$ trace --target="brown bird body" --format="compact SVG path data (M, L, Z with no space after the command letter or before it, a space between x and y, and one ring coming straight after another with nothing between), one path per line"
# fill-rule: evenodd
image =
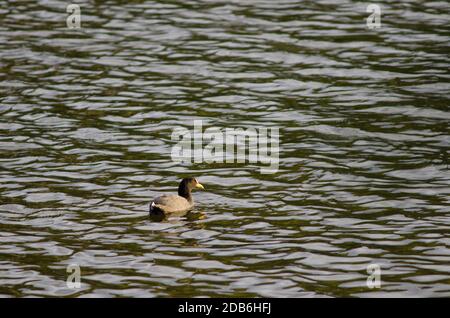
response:
M178 189L178 195L163 195L154 199L150 204L149 212L151 216L165 216L173 214L180 214L188 211L192 209L194 205L194 202L192 197L191 190L196 188L199 189L205 189L195 178L184 178L180 183Z

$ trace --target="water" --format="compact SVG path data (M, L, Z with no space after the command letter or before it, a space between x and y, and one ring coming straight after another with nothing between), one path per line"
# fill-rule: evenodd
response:
M445 1L377 1L382 8L381 29L368 30L365 2L341 1L81 1L81 29L66 28L66 1L6 1L0 3L0 296L132 296L209 296L292 297L450 296L450 174L448 166L450 110L449 4ZM216 127L280 127L280 168L276 174L261 174L259 164L175 164L171 159L171 132L176 126L191 129L194 119ZM181 177L196 175L208 191L195 193L196 209L189 215L156 223L147 218L148 202L158 194L174 192ZM68 264L81 266L81 289L71 289L66 286ZM367 288L367 265L376 263L381 269L381 288Z

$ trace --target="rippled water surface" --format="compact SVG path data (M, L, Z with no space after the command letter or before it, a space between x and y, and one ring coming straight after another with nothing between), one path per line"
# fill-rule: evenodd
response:
M352 296L450 296L450 215L449 128L450 4L446 1L377 1L382 10L381 29L371 30L366 27L366 2L272 0L232 1L118 1L77 1L81 6L81 29L66 28L66 6L71 2L59 0L23 1L8 0L0 2L0 296L249 296L253 297ZM171 161L171 132L176 127L192 128L194 119L215 127L280 127L280 165L277 174L260 174L260 164L181 164ZM158 194L174 192L181 177L196 175L208 191L195 192L196 209L188 215L157 222L148 218L148 202ZM80 265L82 289L69 289L66 285L68 264ZM366 285L368 264L380 265L382 288L369 289Z

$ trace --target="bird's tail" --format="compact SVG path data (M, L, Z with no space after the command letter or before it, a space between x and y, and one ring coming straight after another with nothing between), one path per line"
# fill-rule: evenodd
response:
M150 204L149 211L151 215L157 215L164 214L164 212L160 209L158 205L157 205L152 201Z

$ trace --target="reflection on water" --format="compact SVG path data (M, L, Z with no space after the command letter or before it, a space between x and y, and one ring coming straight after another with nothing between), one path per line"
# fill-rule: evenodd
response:
M81 29L69 30L66 26L66 1L50 0L19 2L9 0L0 2L0 296L7 296L350 296L450 296L450 173L448 169L449 133L449 4L441 1L379 1L382 11L381 30L367 30L365 4L351 1L117 1L81 1ZM190 127L196 118L216 127L280 127L280 168L276 174L262 175L257 164L175 164L170 158L172 128ZM196 193L197 210L184 217L153 223L148 217L148 201L161 193L173 192L182 176L195 174L209 191ZM82 289L66 288L67 265L81 265ZM369 290L366 285L368 264L381 266L382 288Z

